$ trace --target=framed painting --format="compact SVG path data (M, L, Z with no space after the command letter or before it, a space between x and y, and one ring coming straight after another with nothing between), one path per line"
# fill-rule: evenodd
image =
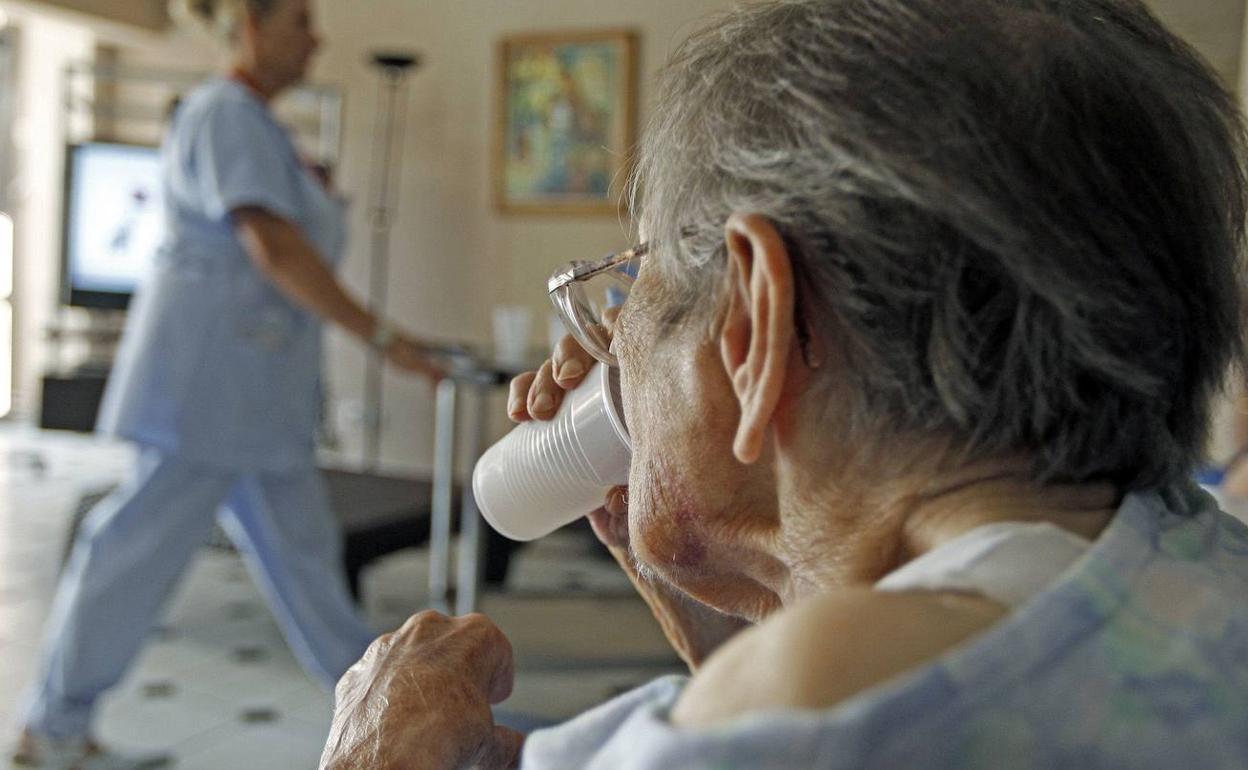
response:
M635 133L637 35L628 29L603 31L537 34L504 37L499 46L494 169L495 204L503 213L616 214L618 194L626 174Z

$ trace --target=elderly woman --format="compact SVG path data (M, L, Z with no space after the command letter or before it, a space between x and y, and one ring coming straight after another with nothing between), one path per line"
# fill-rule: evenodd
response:
M638 163L641 270L605 348L589 317L574 316L580 346L565 341L541 370L514 383L513 416L546 418L593 357L619 365L634 453L627 491L615 490L593 524L630 572L694 673L657 681L528 739L492 724L488 705L508 695L513 668L505 638L484 618L422 614L377 642L344 680L323 767L732 768L1248 767L1248 532L1186 480L1206 436L1210 400L1241 351L1239 260L1245 211L1241 129L1231 99L1200 60L1134 0L802 0L740 9L683 45L667 69Z

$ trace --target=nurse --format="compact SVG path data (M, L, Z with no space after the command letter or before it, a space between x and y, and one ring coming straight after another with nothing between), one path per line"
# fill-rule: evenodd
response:
M246 560L295 654L307 671L329 688L360 657L375 634L355 615L340 564L340 538L323 483L314 466L314 439L320 403L321 322L327 320L376 348L399 369L435 378L440 372L421 344L363 308L335 279L333 269L344 247L344 206L303 163L290 138L268 110L271 99L301 79L318 44L308 0L179 0L177 9L221 33L232 45L232 71L190 92L178 109L162 152L168 233L149 281L135 301L100 418L100 429L136 443L141 449L133 477L89 513L54 600L39 670L23 712L24 728L14 760L19 766L114 768L152 766L152 758L128 759L101 751L88 736L95 702L122 677L189 558L207 538L216 513Z

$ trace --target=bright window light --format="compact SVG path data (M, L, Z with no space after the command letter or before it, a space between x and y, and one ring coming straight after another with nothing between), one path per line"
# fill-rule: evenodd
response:
M0 302L0 417L8 416L12 410L12 339L13 331L12 306L7 300Z
M12 217L0 211L0 299L10 300L13 288L13 260L14 234Z
M10 302L13 286L13 221L9 215L0 212L0 417L8 416L12 409L12 358L13 328L12 307Z

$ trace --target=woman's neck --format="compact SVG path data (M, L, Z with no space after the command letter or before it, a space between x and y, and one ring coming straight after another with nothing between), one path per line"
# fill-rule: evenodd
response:
M1119 494L1115 486L1107 482L1091 482L1076 484L1038 484L1020 475L1011 473L978 478L954 487L947 486L913 496L903 507L905 518L899 552L907 561L935 548L977 527L1000 522L1048 523L1090 540L1095 539L1111 520L1119 500Z
M788 543L790 554L780 557L790 565L789 590L784 603L851 585L870 585L903 564L979 526L1003 522L1046 522L1094 540L1111 520L1120 495L1110 483L1043 485L1028 480L1024 465L1017 462L981 463L952 472L851 488L843 485L822 494L803 494L804 503L787 513L784 528L807 533L822 531L820 538L795 538Z

